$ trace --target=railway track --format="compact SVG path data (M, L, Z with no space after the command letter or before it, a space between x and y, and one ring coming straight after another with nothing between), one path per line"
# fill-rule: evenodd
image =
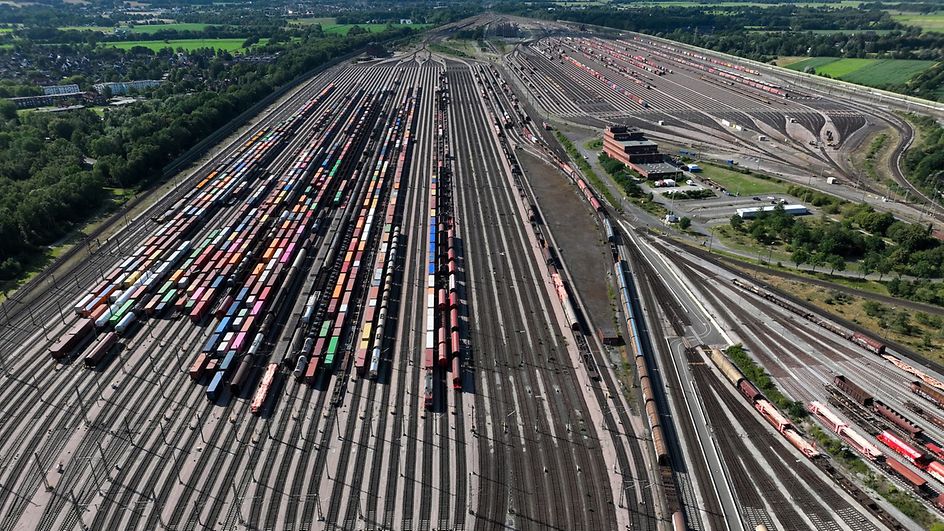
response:
M93 254L76 276L58 280L32 311L10 312L2 337L17 344L2 367L17 384L0 391L15 407L6 415L30 415L41 422L22 424L0 419L0 461L2 528L35 521L39 529L92 528L350 528L364 525L391 528L489 528L496 524L604 529L615 526L614 493L600 444L614 444L620 469L645 468L645 460L611 417L598 432L591 415L620 390L608 373L593 394L583 391L568 349L600 369L608 366L602 350L581 334L568 346L523 204L522 180L511 177L509 146L495 138L489 116L496 109L482 100L472 76L477 64L445 60L427 52L363 65L345 65L315 80L242 139L263 137L293 119L284 140L272 143L266 156L247 164L236 145L194 175L191 186L223 178L221 171L249 171L258 188L220 197L188 234L195 258L249 218L244 205L284 187L284 210L273 210L276 220L261 222L250 263L260 263L267 243L294 218L290 207L318 191L324 208L300 226L309 231L283 265L264 323L256 323L258 339L236 362L249 373L240 389L228 390L234 372L195 367L208 347L214 341L212 324L223 321L229 285L198 311L179 299L168 313L149 317L135 313L138 323L122 332L117 349L95 371L80 371L81 355L72 355L52 371L46 347L73 325L71 302L84 290L115 270L161 226L197 199L180 187ZM423 366L416 349L423 341L427 231L431 172L441 160L452 167L456 178L443 180L442 208L455 208L461 315L459 374ZM361 264L380 262L382 225L396 226L402 241L390 272L389 322L379 344L383 347L376 376L362 371L357 354L363 324L373 310L368 287L375 271L350 274L344 310L332 307L327 294L345 273L340 256L356 242L362 242ZM318 365L309 381L299 383L298 337L316 338L318 324L344 314L335 331L337 358L305 358ZM373 232L357 233L357 221L392 200L394 166L383 165L403 153L402 184L392 223L381 216ZM444 127L447 149L436 140L437 86L449 84ZM640 528L655 528L652 498L645 494L646 506L633 516ZM316 180L302 162L329 168L344 180ZM32 322L48 322L64 303L62 325L39 332ZM262 396L256 389L262 372L276 375ZM424 398L426 374L433 374L431 403ZM56 483L53 495L41 493L45 475ZM247 279L243 270L232 279L233 286ZM38 460L18 450L36 447ZM218 389L213 382L221 372L226 378ZM618 413L624 428L630 424L625 412ZM312 317L301 317L313 300ZM365 169L381 168L369 179ZM63 460L63 473L52 470Z

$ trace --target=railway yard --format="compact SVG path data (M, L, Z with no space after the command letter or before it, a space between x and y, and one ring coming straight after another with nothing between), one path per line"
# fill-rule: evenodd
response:
M765 170L802 185L832 177L847 187L833 187L831 193L859 201L879 202L889 193L882 187L862 180L862 171L853 166L852 155L872 135L884 130L897 140L888 165L888 175L915 198L924 196L907 182L899 166L901 153L910 145L916 132L897 112L909 107L887 108L865 98L845 98L808 82L786 82L774 73L713 56L646 35L624 33L616 39L569 32L559 32L538 25L534 32L548 37L530 40L505 54L503 58L524 99L567 126L602 128L610 124L639 127L652 137L749 168ZM900 214L918 216L920 211L910 204L884 205ZM940 206L930 203L926 207L940 216Z
M899 129L903 150L909 127L893 111L850 98L829 98L745 66L637 36L606 37L544 22L516 21L529 35L492 60L444 55L428 45L456 30L499 21L487 14L436 30L390 57L342 63L318 74L260 115L143 212L115 220L123 228L106 241L85 243L81 264L44 274L5 302L0 313L3 385L0 415L0 529L729 529L840 530L915 529L921 526L819 447L813 427L840 440L871 474L908 493L932 517L944 518L944 386L940 369L883 340L879 333L827 315L744 274L646 229L581 175L551 134L548 122L586 128L630 124L658 137L728 147L800 175L820 166L853 183L848 156L877 124ZM738 362L737 345L771 376L790 404Z

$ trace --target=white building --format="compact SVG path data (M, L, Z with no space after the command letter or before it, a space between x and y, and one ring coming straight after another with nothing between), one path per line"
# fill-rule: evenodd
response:
M736 210L737 215L744 219L751 219L755 217L761 212L771 212L775 210L778 205L771 205L771 206L740 208ZM798 204L788 204L782 205L786 214L794 216L801 215L805 215L810 213L806 206Z

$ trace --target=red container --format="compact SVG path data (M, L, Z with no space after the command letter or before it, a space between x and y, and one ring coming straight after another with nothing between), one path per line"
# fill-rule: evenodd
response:
M927 483L922 477L908 468L907 466L893 458L886 458L886 465L897 475L910 485L913 489L917 490L925 488Z
M461 379L461 372L460 361L458 357L454 357L452 361L452 377L453 389L458 390L462 390Z
M912 447L890 432L885 431L876 436L878 440L909 461L921 467L929 461L926 455Z
M206 353L202 353L197 356L194 362L191 366L189 370L189 375L192 380L199 380L201 377L207 365L208 357Z
M453 358L459 357L461 345L459 334L458 330L453 330L451 334L451 354Z

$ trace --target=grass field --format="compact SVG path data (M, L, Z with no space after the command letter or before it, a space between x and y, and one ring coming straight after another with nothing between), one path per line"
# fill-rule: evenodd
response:
M298 25L303 26L308 25L319 24L323 25L330 24L336 24L336 18L332 17L312 17L308 18L300 18L287 20L289 25Z
M893 14L892 18L897 22L908 25L920 27L923 31L930 32L944 32L944 11L931 14L905 13L899 14Z
M791 64L808 59L807 57L801 56L780 56L775 61L776 66L786 67Z
M246 39L236 38L219 38L217 39L188 39L145 41L127 41L102 43L105 45L127 50L137 46L145 47L156 51L164 48L183 49L189 51L204 48L213 48L226 51L235 52L243 50L243 44ZM266 39L262 39L259 44L264 44Z
M786 67L793 70L802 71L808 67L814 68L817 74L825 74L837 79L865 85L878 86L904 84L916 75L934 65L934 61L905 60L889 59L868 59L821 57L816 57L790 63Z
M853 72L841 78L851 82L866 85L870 83L880 83L885 82L891 84L904 83L935 64L935 61L905 60L882 60L882 61Z
M702 167L702 171L699 175L710 178L724 187L733 194L738 193L742 196L749 196L758 194L779 193L786 193L788 186L781 182L763 179L718 166L699 162L698 164Z
M816 68L817 73L825 74L835 78L840 78L858 70L871 66L879 62L873 59L847 58L824 63Z

